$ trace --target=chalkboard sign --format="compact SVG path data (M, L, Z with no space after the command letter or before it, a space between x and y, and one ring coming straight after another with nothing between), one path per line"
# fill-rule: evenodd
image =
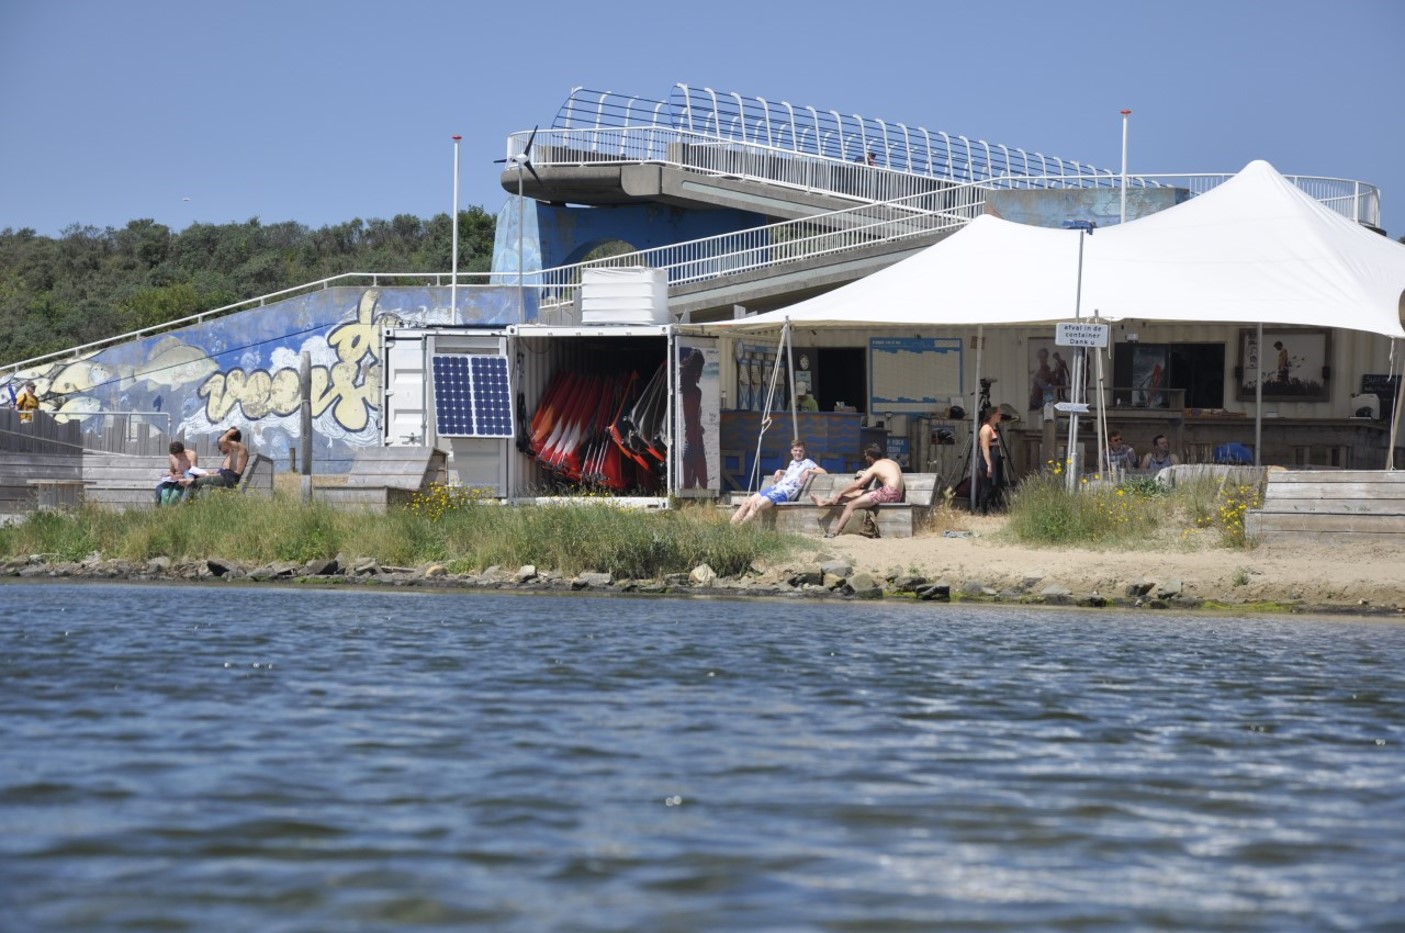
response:
M1401 376L1397 375L1375 374L1363 374L1361 378L1361 393L1366 394L1374 393L1379 397L1381 416L1386 422L1390 422L1393 411L1393 407L1399 392Z

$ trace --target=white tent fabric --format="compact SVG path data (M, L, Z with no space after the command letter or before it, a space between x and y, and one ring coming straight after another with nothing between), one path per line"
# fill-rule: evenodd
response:
M1034 227L985 216L919 254L841 288L774 312L704 325L707 330L739 332L774 330L787 320L810 327L871 325L1012 324L1073 320L1077 303L1083 317L1169 321L1331 326L1405 338L1405 247L1331 211L1278 174L1266 161L1254 161L1230 180L1184 203L1149 216L1084 235L1075 230ZM1082 294L1078 302L1080 236L1083 241Z

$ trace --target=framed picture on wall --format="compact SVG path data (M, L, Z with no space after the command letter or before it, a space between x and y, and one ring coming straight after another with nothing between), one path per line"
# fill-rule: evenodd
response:
M1262 332L1263 347L1259 347L1256 329L1244 328L1240 330L1240 349L1237 373L1238 400L1253 400L1256 395L1256 380L1262 380L1262 396L1265 401L1291 401L1312 402L1328 400L1331 351L1331 331L1327 329L1286 329L1265 327Z

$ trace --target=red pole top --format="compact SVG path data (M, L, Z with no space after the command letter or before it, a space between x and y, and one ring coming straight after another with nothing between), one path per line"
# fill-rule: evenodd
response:
M452 138L456 142L461 140L462 139L462 135L453 135ZM1128 111L1123 111L1126 112L1130 112Z
M1123 109L1119 112L1124 116L1128 116L1133 112L1129 109ZM459 137L454 137L457 138Z

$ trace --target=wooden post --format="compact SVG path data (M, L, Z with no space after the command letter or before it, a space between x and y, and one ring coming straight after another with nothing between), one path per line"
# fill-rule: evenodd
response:
M302 501L306 504L312 502L312 444L313 422L311 406L311 357L309 351L302 351L300 363L300 397L302 466L300 483L302 496Z

